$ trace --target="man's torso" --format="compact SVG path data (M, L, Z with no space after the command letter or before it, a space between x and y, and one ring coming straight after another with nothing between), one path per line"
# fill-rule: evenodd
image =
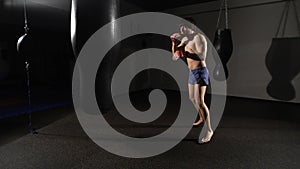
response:
M200 58L194 53L200 53L200 54L204 51L197 51L196 44L195 36L200 36L200 34L195 34L191 39L193 40L188 41L188 42L185 47L185 52L188 52L187 56L187 60L188 68L191 70L196 69L200 67L206 67L206 63L205 60L200 60ZM195 56L195 54L197 58L193 57L189 57L189 55L191 56ZM202 46L199 46L201 47L197 50L202 49ZM200 41L200 45L204 45L201 43ZM196 51L198 52L195 52Z

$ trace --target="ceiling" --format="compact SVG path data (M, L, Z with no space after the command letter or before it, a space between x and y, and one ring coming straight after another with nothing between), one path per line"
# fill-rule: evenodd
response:
M214 1L219 1L217 0L147 0L149 1L143 0L126 0L126 1L131 3L148 11L163 11L169 9L185 6L190 5L201 3L209 2Z
M71 0L26 0L28 9L27 9L30 27L41 27L49 29L56 29L60 30L69 28L69 18L71 6ZM143 11L153 11L159 12L174 8L190 5L209 2L218 0L118 0L120 1L131 4L139 8ZM0 25L5 25L9 24L16 25L24 25L24 17L23 6L24 0L0 0ZM101 6L104 0L76 0L82 4L80 5L87 6L85 10L90 10L91 5L94 6ZM127 11L130 13L130 9L124 9ZM87 5L83 5L86 3ZM107 0L105 1L111 1Z
M125 1L133 4L147 11L163 11L169 9L200 3L210 2L213 1L218 1L216 0L122 0L120 1ZM28 6L30 6L36 4L55 8L64 10L69 11L71 0L26 0ZM24 0L0 0L0 7L2 3L2 5L7 6L22 7L24 2ZM101 0L83 0L87 3L92 3L96 5L101 4ZM82 0L78 0L76 1L80 1Z

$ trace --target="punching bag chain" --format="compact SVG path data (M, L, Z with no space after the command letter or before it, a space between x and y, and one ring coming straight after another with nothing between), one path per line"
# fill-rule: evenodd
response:
M26 0L23 1L24 14L24 18L25 26L24 25L25 34L27 34L29 29L28 27L27 16L27 12L26 5L27 7L26 3Z
M225 9L225 27L227 30L229 26L227 25L229 25L228 22L228 4L227 0L222 0L219 11L217 23L216 28L217 30L219 27L219 26L221 15L223 10Z
M225 1L225 20L226 26L225 24L227 30L228 28L228 5L227 0L223 0Z
M300 24L299 17L296 5L295 1L293 0L292 4L293 2L293 4L295 15L296 19L295 17L298 29L299 36L300 34Z
M290 6L291 4L294 8L295 17L299 35L300 35L300 24L298 15L297 10L296 4L295 4L294 0L288 0L285 5L281 16L280 19L278 27L276 32L276 36L277 38L281 30L281 37L283 37L284 36L287 24L289 12L290 12ZM282 26L282 31L281 29Z
M216 28L217 30L219 28L219 24L222 10L222 5L223 7L224 0L221 2L221 3L219 11L217 23Z

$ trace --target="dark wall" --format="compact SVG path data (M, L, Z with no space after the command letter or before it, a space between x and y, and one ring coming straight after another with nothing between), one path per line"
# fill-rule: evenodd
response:
M29 46L27 55L30 66L30 73L33 86L34 85L65 85L70 83L71 79L71 74L70 67L74 61L69 35L69 16L65 14L62 10L51 8L36 4L28 6L27 11L27 16L29 30L28 37L29 41L24 44ZM4 84L19 85L25 81L25 57L21 54L17 52L17 44L18 38L24 34L24 15L22 6L19 5L15 6L4 6L3 3L0 7L0 46L1 50L0 61L0 72L3 76L0 80L0 84Z

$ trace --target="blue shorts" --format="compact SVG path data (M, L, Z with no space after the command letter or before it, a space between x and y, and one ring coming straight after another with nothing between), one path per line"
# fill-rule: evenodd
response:
M199 86L208 86L209 84L209 73L207 68L205 67L201 67L193 70L190 70L189 74L189 78L188 83L192 85L199 84L201 85Z

